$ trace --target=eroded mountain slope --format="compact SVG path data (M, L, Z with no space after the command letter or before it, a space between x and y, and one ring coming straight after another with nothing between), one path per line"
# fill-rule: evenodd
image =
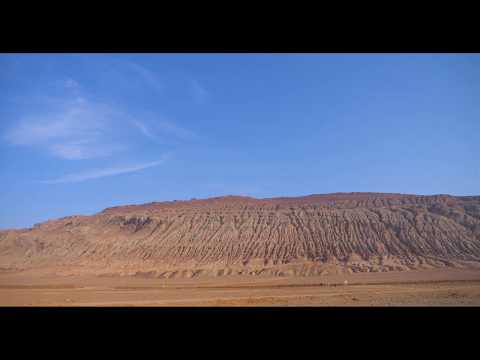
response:
M448 266L465 267L480 267L480 197L425 196L367 193L343 193L290 198L260 199L232 196L199 200L168 202L110 208L92 216L74 216L39 224L30 229L0 231L0 267L5 271L29 269L45 269L61 273L91 273L109 275L131 275L161 277L238 274L275 275L315 275L335 272L388 271Z

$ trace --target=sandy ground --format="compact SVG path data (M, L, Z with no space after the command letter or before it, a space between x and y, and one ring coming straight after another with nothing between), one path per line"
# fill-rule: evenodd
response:
M305 277L295 277L265 278L249 276L238 277L230 276L214 278L180 279L150 279L127 277L55 276L30 273L0 274L0 306L480 306L480 270L446 269L417 271Z

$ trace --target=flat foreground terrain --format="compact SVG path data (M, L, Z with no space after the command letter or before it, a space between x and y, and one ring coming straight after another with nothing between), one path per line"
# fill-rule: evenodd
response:
M0 306L406 306L480 306L480 270L443 269L418 271L302 277L287 277L265 278L250 276L226 276L215 278L181 279L152 279L129 277L82 277L41 275L29 273L0 274Z

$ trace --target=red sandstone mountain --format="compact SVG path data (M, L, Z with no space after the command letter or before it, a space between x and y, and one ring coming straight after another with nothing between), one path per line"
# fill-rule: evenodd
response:
M456 267L480 267L480 196L460 197L445 195L426 196L373 193L336 193L290 198L256 199L251 197L229 196L199 200L162 202L109 208L93 216L75 216L44 222L29 229L0 231L0 268L4 271L34 269L65 274L90 273L102 275L130 275L160 277L242 274L269 275L313 275L342 272L387 271L451 266Z

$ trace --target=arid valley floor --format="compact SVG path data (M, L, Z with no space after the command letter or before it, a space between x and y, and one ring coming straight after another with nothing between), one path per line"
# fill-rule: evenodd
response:
M129 277L58 276L46 275L36 275L31 273L5 274L0 275L0 306L252 306L480 306L480 271L455 269L417 271L302 277L288 277L264 278L244 276L228 276L197 279L152 279Z

